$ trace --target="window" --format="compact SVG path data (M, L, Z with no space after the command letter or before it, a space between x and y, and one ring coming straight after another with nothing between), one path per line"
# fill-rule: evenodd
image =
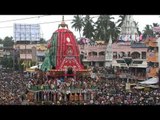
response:
M133 61L133 64L142 64L144 62L142 61Z
M90 52L87 54L90 56L93 54Z
M133 52L131 55L133 59L140 59L140 53L138 52Z
M125 63L125 61L123 60L116 60L118 64L119 63Z
M116 59L117 59L117 52L113 52L113 58Z
M93 56L97 56L97 52L92 52Z
M104 56L105 54L105 52L103 51L101 52L99 52L99 56Z
M142 59L146 59L146 52L142 52Z

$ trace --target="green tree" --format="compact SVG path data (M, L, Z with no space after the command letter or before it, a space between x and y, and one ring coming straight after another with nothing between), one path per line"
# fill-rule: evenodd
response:
M110 22L110 26L109 24L110 28L108 31L107 37L108 36L110 36L111 34L113 42L115 42L116 41L118 37L120 32L119 27L118 28L114 22ZM109 39L109 38L108 37L108 39Z
M91 17L89 16L91 15L86 15L85 20L84 18L84 23L83 36L85 36L87 38L92 39L94 36L94 30L95 32L94 27L94 23Z
M112 17L109 16L111 15L100 15L97 20L95 24L96 28L95 33L95 39L104 40L109 40L109 31L111 23L111 19L115 19Z
M1 59L1 63L4 68L6 68L7 61L5 57L4 57Z
M0 44L3 44L3 41L0 37Z
M13 61L12 57L3 57L2 61L1 62L2 66L6 68L12 68L13 66Z
M157 23L153 23L153 27L159 27L159 24Z
M35 66L36 65L36 61L32 61L31 64L31 66Z
M8 37L8 36L4 38L3 43L4 47L13 47L14 44L13 37Z
M48 43L47 42L44 38L40 38L40 39L39 43L42 44Z
M143 36L143 38L147 38L147 36L153 36L153 34L152 25L146 25L143 31L144 31Z
M139 37L141 35L141 31L139 31L138 22L134 21L136 28L137 26L137 30Z
M14 58L10 57L8 59L7 67L9 68L13 68L13 59Z
M120 19L118 19L116 23L118 23L118 27L121 27L126 16L127 15L120 15L120 17L119 15Z
M74 27L76 31L79 31L79 35L81 39L81 33L80 33L84 25L83 19L82 15L75 15L73 21L71 22L72 26L73 29Z
M153 27L159 27L159 24L157 23L153 23ZM160 32L155 32L154 35L158 35L159 33Z

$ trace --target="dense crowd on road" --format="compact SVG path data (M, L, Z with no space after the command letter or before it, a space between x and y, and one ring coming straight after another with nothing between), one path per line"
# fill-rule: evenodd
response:
M130 91L126 90L126 85L127 79L121 79L117 77L113 79L105 77L109 74L113 74L116 75L114 69L100 68L96 68L92 71L99 77L89 77L85 76L76 78L55 78L44 76L36 76L36 74L27 74L16 72L0 71L0 105L32 105L38 104L43 105L41 104L60 105L160 105L160 88L146 90L142 89L135 89L134 86L130 88ZM32 101L29 99L28 94L30 89L35 89L35 91L41 91L36 93ZM137 81L133 80L129 82L135 83ZM45 90L43 89L48 86Z
M23 79L21 74L20 74L17 72L0 71L0 105L20 105L25 98L26 88L27 79Z

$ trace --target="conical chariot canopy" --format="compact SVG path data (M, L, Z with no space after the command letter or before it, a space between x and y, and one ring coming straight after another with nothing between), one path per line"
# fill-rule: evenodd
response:
M59 24L58 28L53 34L51 38L48 43L48 52L44 61L41 68L43 71L55 68L55 69L60 71L64 71L70 67L74 70L76 71L80 71L84 69L84 67L81 63L80 58L80 54L78 45L74 35L73 32L72 32L68 29L68 25L64 22L64 17L63 15L61 24Z

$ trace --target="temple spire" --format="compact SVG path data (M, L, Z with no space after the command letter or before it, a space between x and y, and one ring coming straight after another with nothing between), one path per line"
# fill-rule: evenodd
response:
M62 21L60 25L59 23L58 29L60 27L65 28L66 26L68 30L68 26L64 21L64 14L62 17Z
M139 37L136 24L133 18L133 15L126 15L124 19L123 23L121 27L121 31L119 36L119 40L126 41L139 41Z
M122 31L120 32L123 34L133 34L138 33L137 28L137 27L133 18L133 15L126 15L124 19L123 23L121 27Z
M62 21L64 21L64 14L62 17Z
M110 44L112 44L112 38L110 34L109 43Z

